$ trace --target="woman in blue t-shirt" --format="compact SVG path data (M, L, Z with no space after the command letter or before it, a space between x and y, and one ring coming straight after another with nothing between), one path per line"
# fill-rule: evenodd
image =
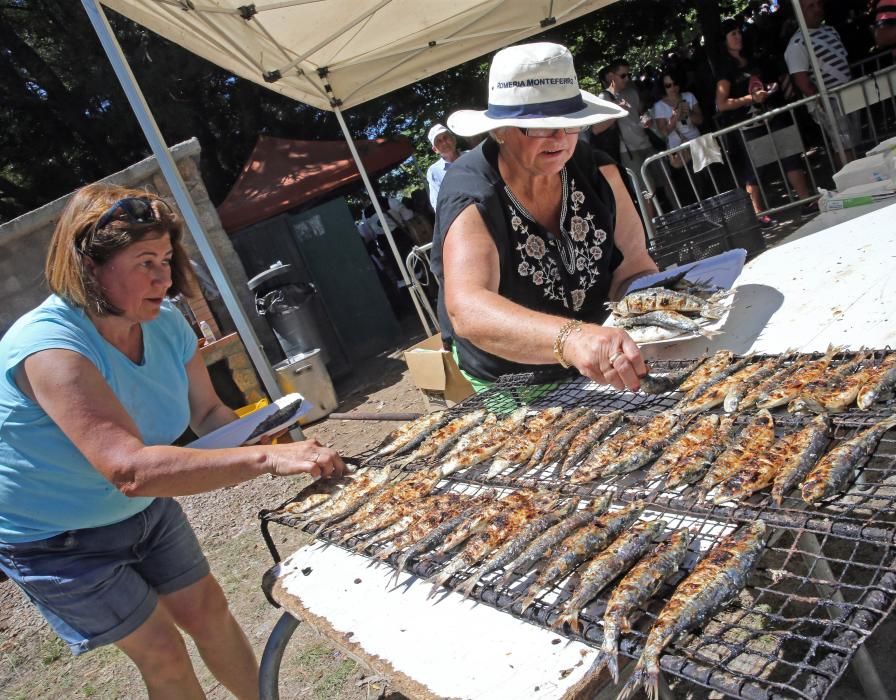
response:
M251 646L232 614L175 496L193 494L239 483L263 474L332 476L341 474L345 465L336 453L313 440L287 444L208 450L175 447L171 444L189 426L200 436L234 420L237 416L216 396L190 326L166 298L191 291L189 263L181 244L182 220L155 195L114 186L92 185L77 191L61 216L50 245L45 274L53 295L16 322L0 341L0 569L20 586L76 655L113 642L137 664L151 697L204 697L178 627L190 634L212 673L238 698L258 697L258 667Z

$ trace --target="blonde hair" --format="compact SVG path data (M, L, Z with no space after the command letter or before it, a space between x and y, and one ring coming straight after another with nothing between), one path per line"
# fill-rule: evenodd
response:
M114 254L132 244L141 240L169 235L173 252L171 262L172 283L165 295L170 298L182 294L192 297L194 290L192 273L188 257L182 245L182 220L159 196L148 192L114 185L92 184L77 190L61 215L51 240L45 267L45 276L51 291L75 306L91 310L99 315L118 315L123 312L106 300L85 260L86 257L99 265L106 263ZM129 198L147 199L154 214L154 220L146 223L134 223L122 218L113 218L100 229L96 229L96 224L116 202Z

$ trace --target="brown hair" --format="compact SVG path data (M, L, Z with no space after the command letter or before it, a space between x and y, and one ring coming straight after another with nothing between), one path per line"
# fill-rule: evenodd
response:
M171 262L172 283L165 295L170 298L182 294L192 297L194 288L189 259L182 245L182 220L164 200L149 192L114 185L92 184L77 190L61 215L51 240L45 267L45 276L51 290L74 306L91 310L100 315L118 315L123 312L105 299L84 259L86 257L101 265L108 261L115 253L138 241L169 235L173 251ZM155 220L147 223L133 223L124 218L113 218L97 230L95 225L118 200L134 197L149 200Z

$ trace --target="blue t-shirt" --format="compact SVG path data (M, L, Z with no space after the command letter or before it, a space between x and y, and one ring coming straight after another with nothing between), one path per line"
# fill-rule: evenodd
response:
M144 352L143 361L137 365L105 340L83 311L52 295L35 309L21 317L0 340L0 542L14 543L42 540L69 530L102 526L121 521L145 509L154 500L149 497L126 497L92 465L39 406L20 391L14 380L15 369L30 355L46 349L66 349L80 353L95 365L136 424L146 445L171 444L187 428L190 418L186 365L197 350L197 338L182 315L166 300L157 319L142 324Z

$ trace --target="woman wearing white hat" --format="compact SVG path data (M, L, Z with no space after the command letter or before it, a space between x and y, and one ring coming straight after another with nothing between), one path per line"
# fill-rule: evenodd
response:
M489 103L487 111L460 110L447 119L450 130L464 137L489 132L491 137L456 161L445 177L440 194L433 251L433 268L440 281L439 314L444 337L452 341L460 368L479 390L502 374L542 370L553 363L573 368L599 382L635 389L647 370L637 346L624 331L599 325L607 316L606 302L620 297L633 279L658 269L647 253L643 228L615 165L599 169L588 145L578 141L579 131L593 124L626 115L624 109L579 89L571 55L565 47L547 42L509 47L495 54L489 74Z

